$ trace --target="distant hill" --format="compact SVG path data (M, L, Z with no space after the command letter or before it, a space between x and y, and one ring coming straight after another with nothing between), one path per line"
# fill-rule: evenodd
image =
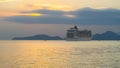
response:
M120 35L111 31L107 31L101 34L97 34L93 35L92 40L120 40Z
M39 34L41 35L37 35L25 37L16 37L11 40L64 40L64 39L58 36L51 36L43 34ZM101 34L96 34L92 36L92 40L120 40L120 35L111 31L107 31Z
M11 40L63 40L61 37L57 36L50 36L42 34L38 35L37 35L25 37L16 37Z

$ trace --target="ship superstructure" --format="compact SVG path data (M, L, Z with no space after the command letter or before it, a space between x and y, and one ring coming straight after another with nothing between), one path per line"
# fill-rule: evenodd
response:
M66 40L71 41L69 40L74 41L87 41L91 40L92 34L93 33L89 30L79 30L76 25L74 27L67 30L67 32L66 37L67 35Z

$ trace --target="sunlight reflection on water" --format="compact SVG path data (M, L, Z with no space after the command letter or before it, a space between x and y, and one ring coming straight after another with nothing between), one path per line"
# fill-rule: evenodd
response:
M120 53L120 41L82 41L78 42L74 41L69 42L67 41L0 41L0 68L120 68L120 57L119 59Z

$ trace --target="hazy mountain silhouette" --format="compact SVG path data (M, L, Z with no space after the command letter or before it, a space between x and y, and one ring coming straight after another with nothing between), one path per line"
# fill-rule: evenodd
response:
M101 34L97 34L93 35L92 40L120 40L120 35L111 31L107 31Z
M42 34L38 35L37 35L25 37L16 37L11 40L63 40L61 37L57 36L50 36Z
M11 40L64 40L64 39L58 36L51 36L43 34L39 34L41 35L37 35L25 37L16 37ZM96 34L92 36L92 40L120 40L120 35L111 31L107 31L101 34Z

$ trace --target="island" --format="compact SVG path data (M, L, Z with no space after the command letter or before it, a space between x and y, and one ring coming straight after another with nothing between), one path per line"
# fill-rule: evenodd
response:
M92 40L120 40L120 35L114 32L110 31L106 31L106 32L99 34L97 34L93 35Z
M57 36L50 36L43 34L39 34L41 35L37 35L25 37L16 37L11 40L63 40L61 37Z

